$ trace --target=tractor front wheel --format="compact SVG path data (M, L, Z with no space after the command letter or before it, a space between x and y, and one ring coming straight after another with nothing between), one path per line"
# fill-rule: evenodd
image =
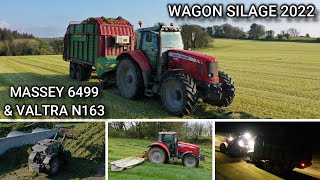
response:
M191 167L197 167L199 164L199 159L193 154L186 154L183 158L182 162L184 166Z
M222 153L226 153L227 152L227 148L225 144L223 142L220 146L220 152Z
M235 89L234 84L231 78L230 78L227 73L226 75L223 71L219 71L219 77L221 85L222 91L222 95L220 101L215 105L222 107L226 107L230 105L232 103L235 96Z
M166 155L163 149L157 147L153 147L149 149L148 154L148 160L153 163L161 164L165 162L166 160Z
M54 158L54 160L53 158L47 166L46 164L46 170L47 172L50 176L54 176L59 172L60 168L60 163L58 158Z
M136 63L129 59L124 59L122 60L121 60L116 73L117 85L121 95L122 96L128 99L135 99L139 97L143 92L143 86L144 86L143 82L142 73L139 66Z
M162 103L165 109L172 114L179 116L188 115L192 113L195 109L197 107L198 99L198 95L197 91L196 84L190 76L180 73L173 73L165 77L165 78L161 84L160 94Z
M219 71L219 80L220 86L218 87L222 90L221 91L219 94L219 97L220 95L218 102L217 100L213 100L208 98L204 98L203 101L212 105L222 107L226 107L230 105L232 103L235 96L235 89L234 84L231 78L226 74L222 71Z

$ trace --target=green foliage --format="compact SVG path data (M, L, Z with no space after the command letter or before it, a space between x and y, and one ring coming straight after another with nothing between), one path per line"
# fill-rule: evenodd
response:
M227 23L220 26L216 25L217 26L207 27L207 29L206 29L209 35L214 38L232 38L236 39L240 38L244 38L245 33L244 32L243 30L238 27L235 27Z
M63 50L63 40L61 39L55 39L51 40L48 42L44 40L39 38L35 38L33 35L25 33L19 33L16 31L12 31L8 29L1 29L0 27L0 56L10 56L31 55L42 55L61 54Z
M272 30L268 30L267 32L266 30L266 40L270 40L274 39L274 34L276 33Z
M49 45L53 48L54 52L54 54L61 54L63 53L64 43L63 39L61 38L54 38L56 39L49 40Z
M265 36L265 27L262 25L258 25L260 24L253 23L250 28L249 33L248 31L249 37L249 38L254 39L258 39L263 36Z
M16 32L18 31L13 31L9 29L3 28L5 29L0 28L0 41L10 40L8 41L10 41L14 39L32 39L35 37L31 34L23 33Z
M198 48L209 47L210 45L210 41L211 39L207 32L206 33L205 29L198 25L195 25L185 24L181 26L182 30L182 36L184 44L184 46L186 49L191 48ZM196 35L195 36L194 41L192 39L192 34Z

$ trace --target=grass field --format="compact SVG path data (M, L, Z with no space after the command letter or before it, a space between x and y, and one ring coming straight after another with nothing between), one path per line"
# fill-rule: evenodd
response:
M72 132L76 133L76 139L68 139L65 144L65 149L70 150L72 154L72 158L70 164L67 166L63 166L62 169L57 176L51 178L49 179L104 179L105 173L105 123L74 123L73 125ZM27 164L28 156L31 151L30 147L33 145L29 145L21 148L16 148L9 150L4 154L0 156L0 179L37 179L37 180L50 178L45 174L43 173L37 175L28 170Z
M220 60L220 68L226 72L233 78L236 88L236 97L233 104L227 108L218 108L202 103L196 112L191 116L184 118L320 118L320 47L320 43L282 42L274 42L239 40L234 40L216 39L213 48L197 50L204 53L217 56ZM0 114L0 118L5 118L3 114L3 108L5 104L42 104L46 103L63 104L69 105L73 103L80 104L102 104L106 105L107 112L104 118L176 118L169 114L161 107L159 98L144 98L140 100L133 101L124 99L120 97L116 88L110 89L105 91L101 91L99 98L93 99L86 99L76 100L64 97L60 99L10 99L8 96L9 92L8 87L12 85L76 85L99 85L98 81L95 76L90 82L79 82L72 80L68 77L68 63L63 61L61 56L25 56L23 57L0 57L0 106L1 110ZM13 118L20 118L16 116Z
M118 180L122 179L131 180L137 180L135 179L144 180L163 179L167 180L184 179L195 179L212 180L212 148L211 144L200 144L201 148L201 154L205 155L206 161L200 161L199 168L188 168L182 165L181 159L173 164L154 164L146 161L139 165L130 169L125 170L121 172L113 172L109 171L108 175L110 180ZM108 137L108 147L109 169L110 171L110 162L128 157L133 156L139 157L143 151L148 150L148 145L152 142L151 140L112 138Z

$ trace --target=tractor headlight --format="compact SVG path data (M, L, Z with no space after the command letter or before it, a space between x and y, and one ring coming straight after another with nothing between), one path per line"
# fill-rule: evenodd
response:
M250 139L251 138L251 134L247 132L248 133L246 133L243 135L245 139Z
M212 78L214 76L213 73L209 73L208 76L208 78Z
M240 147L244 147L245 146L243 140L239 140L238 143L238 144Z

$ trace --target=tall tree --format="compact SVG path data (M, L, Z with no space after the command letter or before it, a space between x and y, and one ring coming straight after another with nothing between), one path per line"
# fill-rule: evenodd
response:
M265 36L265 27L262 25L258 25L260 24L253 23L250 28L249 32L248 33L250 37L250 38L254 39L258 39L263 36Z
M300 33L298 30L294 28L291 28L287 30L287 33L291 35L290 36L294 37L298 37Z

